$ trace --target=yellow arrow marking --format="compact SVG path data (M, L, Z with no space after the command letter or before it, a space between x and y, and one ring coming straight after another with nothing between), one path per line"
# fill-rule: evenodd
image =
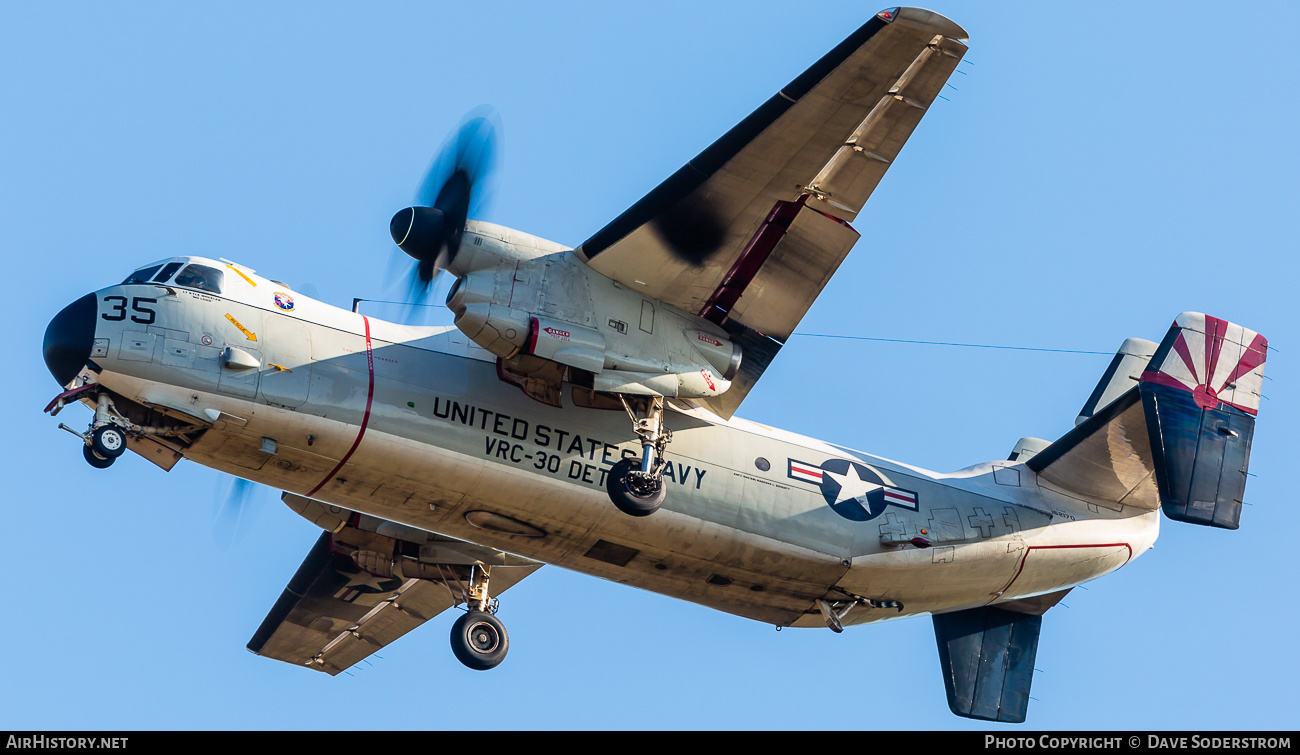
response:
M247 329L230 314L226 314L225 317L242 332L243 332L248 339L252 341L257 341L257 338L255 334Z
M272 363L268 363L268 366L274 368L279 371L286 372L293 372L293 370L278 364Z
M226 266L236 273L251 285L255 287L257 285L251 278L235 267L227 262Z

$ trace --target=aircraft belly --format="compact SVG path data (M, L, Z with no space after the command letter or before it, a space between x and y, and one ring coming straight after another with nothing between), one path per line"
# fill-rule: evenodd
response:
M894 546L894 550L857 557L847 575L835 586L841 591L869 599L897 601L904 605L902 615L945 612L1005 602L1054 592L1100 577L1130 562L1151 547L1158 533L1158 512L1146 512L1133 516L1073 521L1048 520L1052 526L1029 527L998 537L971 543L969 527L964 533L949 520L948 537L966 537L966 542L943 542L944 529L932 530L927 534L937 535L933 547ZM874 622L899 617L897 609L854 608L843 620L844 625ZM820 618L809 615L795 626L821 626ZM950 518L942 511L932 511L928 523ZM1008 507L1008 513L1016 509L1023 519L1028 511L1021 507Z
M745 530L713 519L726 514L751 527L774 526L781 517L779 489L773 486L767 500L749 513L736 500L725 506L706 494L709 476L726 470L678 456L673 465L679 488L664 509L648 520L631 519L611 506L602 486L604 469L621 455L614 443L595 443L584 436L580 450L571 432L544 424L543 444L525 444L523 418L439 399L426 405L440 422L432 429L437 445L395 435L380 428L398 428L409 434L430 433L429 423L389 404L373 406L364 440L353 449L364 408L359 392L336 387L356 383L355 376L315 369L312 401L297 412L243 401L250 422L240 427L225 425L208 432L185 453L197 462L300 495L687 600L772 624L790 624L843 573L848 538L841 539L837 554ZM531 538L476 529L465 516L479 510L505 516L545 532L545 537ZM333 396L325 418L311 413L317 395ZM723 486L719 495L743 499L741 486ZM375 394L415 389L382 382ZM263 437L276 440L275 454L264 451ZM703 518L695 511L713 505L715 517ZM323 381L333 381L333 392L315 390ZM537 440L535 422L529 420L530 440ZM805 521L790 528L817 531Z
M763 622L784 625L793 622L845 569L836 558L664 509L652 521L634 520L612 508L603 492L579 490L571 484L510 469L491 469L481 461L457 453L426 448L416 452L427 472L409 471L413 447L388 435L367 433L366 442L314 499L541 561L698 603ZM331 459L282 446L257 469L250 460L254 446L249 434L210 433L188 453L195 461L295 493L333 466ZM529 538L474 527L465 515L484 511L528 525L544 536ZM394 469L407 470L409 475L393 475Z

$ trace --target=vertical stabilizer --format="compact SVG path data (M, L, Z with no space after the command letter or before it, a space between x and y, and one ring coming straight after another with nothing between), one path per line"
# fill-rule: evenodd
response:
M1254 425L1259 406L1268 344L1262 335L1238 325L1199 313L1190 312L1179 315L1140 378L1141 397L1151 442L1161 508L1173 520L1236 530L1239 524Z
M975 719L1013 723L1025 722L1041 623L1041 615L1031 615L988 606L934 615L933 622L948 702L952 712L959 716Z
M1077 426L1106 407L1116 399L1136 386L1141 374L1146 368L1157 349L1157 343L1139 338L1130 338L1125 340L1075 420Z

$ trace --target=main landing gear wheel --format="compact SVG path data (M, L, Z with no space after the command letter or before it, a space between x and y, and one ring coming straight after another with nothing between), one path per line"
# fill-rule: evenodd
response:
M484 611L470 610L454 623L451 632L451 643L453 652L457 659L468 668L481 671L493 668L500 664L505 657L508 650L509 642L507 633L502 623L492 614Z
M88 445L83 445L83 455L87 462L93 467L99 469L103 469L107 468L113 464L116 457L105 457L100 455Z
M611 500L619 510L629 515L641 517L650 515L659 508L665 499L667 490L663 482L662 476L657 477L640 471L641 463L636 459L624 459L614 465L607 476L606 482L607 492Z
M111 425L104 425L92 431L90 448L98 455L111 460L116 458L126 451L127 447L125 434L118 427Z
M641 459L624 459L613 466L606 478L607 492L611 500L620 511L633 516L647 516L657 510L665 499L667 490L663 482L663 472L665 464L665 447L671 442L672 431L663 425L664 400L662 396L635 397L631 403L622 395L618 396L633 424L633 429L642 447ZM638 417L633 403L645 413L644 417Z

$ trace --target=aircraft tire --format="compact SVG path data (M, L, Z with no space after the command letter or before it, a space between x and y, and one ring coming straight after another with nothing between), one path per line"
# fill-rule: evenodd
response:
M493 615L484 611L471 610L459 618L453 625L451 632L451 644L454 655L462 664L471 669L482 671L496 667L505 659L509 644L508 635L502 623Z
M100 469L105 469L112 465L115 461L115 457L105 457L98 454L89 445L83 445L83 454L87 462L93 467Z
M611 500L619 510L632 516L648 516L658 509L665 499L667 490L661 479L654 491L648 494L636 492L632 487L629 473L640 468L640 461L630 457L615 464L608 474L606 481L607 492Z
M126 435L117 427L110 425L104 425L95 430L91 437L91 446L96 454L102 457L113 459L119 456L127 450Z

